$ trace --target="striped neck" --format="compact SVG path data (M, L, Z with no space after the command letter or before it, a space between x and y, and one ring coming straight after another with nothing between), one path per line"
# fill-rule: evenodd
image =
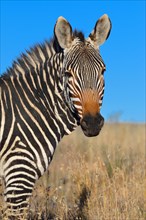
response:
M46 110L47 114L51 114L54 119L60 124L61 121L61 132L60 140L64 134L70 134L77 126L77 119L72 111L71 111L64 95L64 84L62 75L63 69L63 51L51 42L50 44L46 43L43 45L38 45L30 50L26 55L23 54L20 59L18 59L8 71L1 78L8 82L12 80L13 82L18 81L21 86L24 90L28 90L32 98L33 96L33 102L38 103Z

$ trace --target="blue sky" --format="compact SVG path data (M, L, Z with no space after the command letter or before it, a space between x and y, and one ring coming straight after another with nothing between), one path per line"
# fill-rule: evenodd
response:
M105 81L106 85L105 90L105 94L101 111L106 120L116 117L125 122L145 122L145 72L145 48L145 41L146 37L145 33L145 1L140 0L136 1L86 1L12 1L1 0L1 24L0 59L0 75L4 72L20 54L37 43L42 43L44 40L49 39L53 36L53 30L55 22L60 15L64 16L71 24L73 28L76 28L83 31L86 37L88 36L92 30L98 18L104 14L108 14L112 22L112 29L110 37L100 49L102 56L107 68L105 75Z

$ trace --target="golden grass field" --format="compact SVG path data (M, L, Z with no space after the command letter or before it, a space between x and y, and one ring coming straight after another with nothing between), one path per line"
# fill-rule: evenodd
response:
M117 123L113 124L106 123L98 137L90 138L85 137L79 128L70 135L65 137L61 142L57 148L52 162L47 173L38 181L34 190L31 200L30 215L30 219L59 220L140 220L144 220L146 217L146 207L144 201L146 197L145 158L145 146L146 142L145 135L145 125L137 124L121 124ZM5 207L1 196L0 201L0 211Z

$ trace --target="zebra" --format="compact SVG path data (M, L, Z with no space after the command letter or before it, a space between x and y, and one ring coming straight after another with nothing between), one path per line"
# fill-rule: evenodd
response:
M9 218L19 219L21 217L27 218L28 212L29 202L35 182L41 177L48 168L54 154L56 147L63 136L71 133L77 126L81 126L84 134L89 137L98 135L104 123L104 119L100 112L104 93L104 72L106 68L99 51L99 46L104 43L110 34L111 26L111 22L108 15L104 14L96 23L94 29L86 39L83 33L76 30L72 31L70 23L63 17L59 17L54 27L54 37L50 41L46 41L42 44L38 44L21 55L6 72L0 78L0 159L0 176L4 178L5 188L4 194L7 206L7 210Z

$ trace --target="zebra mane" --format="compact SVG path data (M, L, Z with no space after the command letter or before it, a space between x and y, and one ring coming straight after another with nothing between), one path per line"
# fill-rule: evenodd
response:
M76 37L80 39L80 41L84 42L85 40L85 38L83 32L79 31L75 29L73 33L74 38L76 38Z
M20 55L14 62L13 60L12 66L5 71L0 77L5 79L11 77L9 76L14 76L16 75L16 71L19 72L19 66L24 72L26 71L27 73L28 68L36 67L37 64L40 63L44 62L52 57L52 55L56 54L57 53L62 53L63 51L61 47L59 45L55 37L49 41L45 41L44 43L37 44L32 47L29 47L31 48L25 51L27 52L20 54Z
M54 35L53 39L52 39L49 41L45 41L45 42L41 44L37 44L33 47L29 47L31 48L28 50L26 50L26 53L22 53L19 58L18 58L12 63L12 67L8 68L0 77L5 79L10 77L11 76L15 76L16 74L16 72L21 72L19 71L20 67L25 72L27 72L28 68L34 68L39 63L45 62L45 60L47 60L51 58L51 56L57 53L63 53L63 49L61 48L55 35ZM84 35L81 31L77 31L76 28L73 33L73 37L76 38L76 37L80 39L80 41L84 42L85 40Z

